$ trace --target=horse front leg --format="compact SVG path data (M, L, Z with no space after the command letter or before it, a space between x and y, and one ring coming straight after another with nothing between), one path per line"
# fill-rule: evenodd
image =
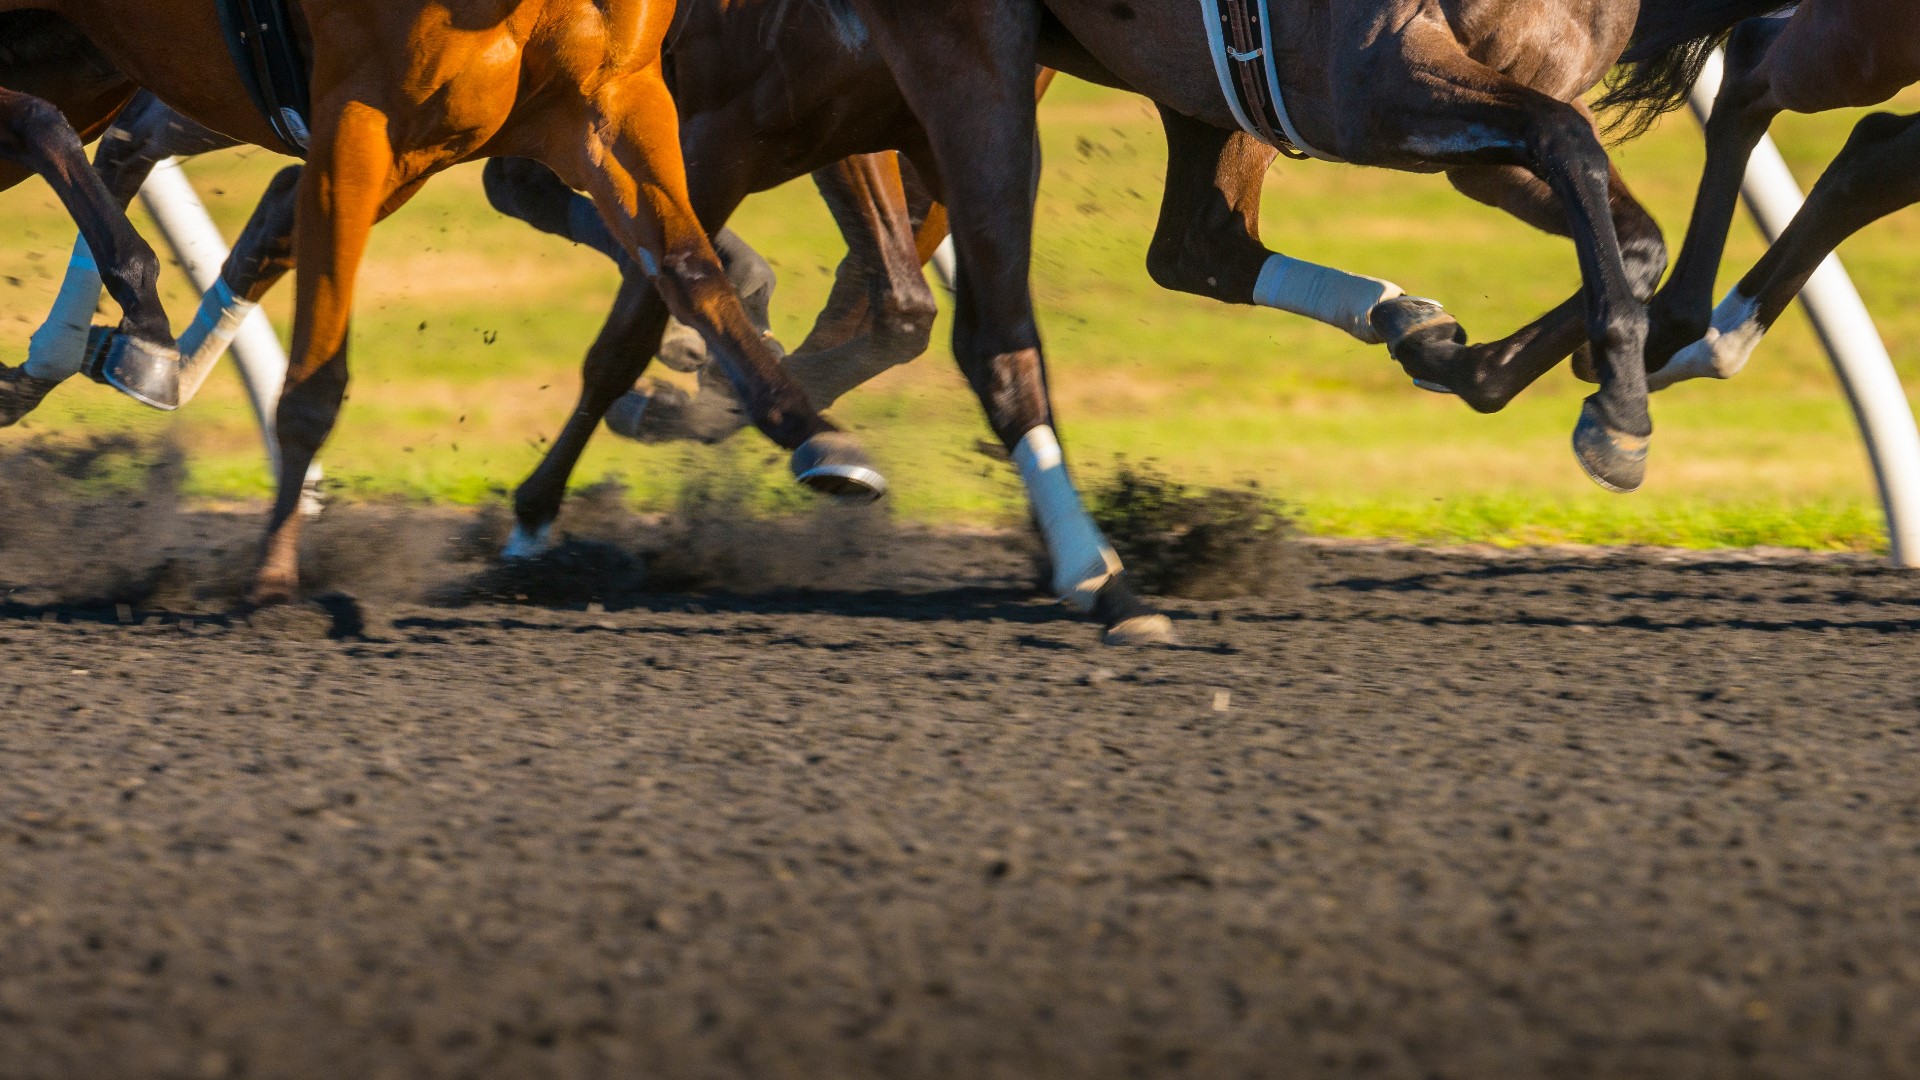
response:
M1901 116L1874 114L1861 120L1787 229L1719 305L1701 339L1680 350L1655 378L1675 373L1675 380L1703 375L1725 379L1743 368L1759 343L1827 256L1844 240L1874 221L1920 201L1920 114Z
M1169 149L1164 198L1147 259L1148 272L1160 286L1233 304L1246 304L1288 311L1334 327L1369 345L1383 343L1368 316L1378 304L1404 294L1393 282L1318 265L1269 250L1261 241L1259 221L1265 176L1278 152L1239 131L1228 131L1200 122L1162 106L1160 114Z
M690 201L674 103L656 65L617 78L600 91L584 123L550 139L548 164L589 193L611 229L658 291L674 317L703 334L711 356L731 382L749 418L770 440L793 453L789 463L797 480L816 491L840 497L875 500L885 492L886 481L854 439L821 416L781 365L781 358L747 316Z
M372 226L419 187L402 184L385 114L356 100L336 110L315 110L324 119L314 127L307 166L298 183L295 246L300 260L296 272L297 297L289 369L276 413L278 456L277 490L251 599L256 604L283 602L298 596L300 510L307 471L335 423L348 383L347 351L353 295Z
M1064 602L1099 619L1111 644L1163 643L1172 637L1171 622L1142 603L1123 576L1120 559L1086 509L1069 474L1056 429L1029 282L1038 156L1033 92L1034 28L976 11L957 15L916 6L870 3L861 9L909 103L926 126L951 220L958 264L953 347L960 367L983 406L990 426L1018 467L1053 566L1052 585Z
M1667 362L1679 351L1704 337L1713 319L1716 279L1738 205L1749 158L1783 107L1773 97L1762 60L1788 20L1767 17L1741 23L1729 40L1724 79L1705 127L1706 160L1685 237L1671 276L1650 304L1650 331L1647 352L1651 388L1657 390L1680 380L1708 375L1725 378L1733 373L1672 366Z

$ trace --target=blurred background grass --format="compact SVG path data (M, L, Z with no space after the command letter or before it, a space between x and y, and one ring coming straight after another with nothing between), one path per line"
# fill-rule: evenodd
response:
M1292 504L1312 533L1512 544L1551 541L1869 549L1883 546L1877 500L1850 414L1804 317L1792 311L1738 380L1684 385L1655 399L1657 435L1648 487L1629 498L1606 495L1582 477L1566 445L1584 386L1558 371L1499 416L1480 417L1453 400L1415 390L1382 351L1295 317L1167 293L1148 280L1143 260L1157 208L1165 150L1145 101L1062 79L1042 109L1047 165L1040 206L1034 279L1064 433L1083 477L1096 482L1124 460L1149 461L1181 481L1255 484ZM350 399L323 460L338 493L479 503L499 498L528 472L572 405L579 360L611 301L616 276L603 259L492 213L481 194L477 166L444 175L376 233L357 308ZM1269 245L1292 255L1394 279L1411 292L1441 298L1478 340L1505 335L1578 287L1572 248L1456 195L1442 179L1284 160L1270 175L1263 223ZM917 520L992 525L1019 515L1022 497L1009 469L977 451L988 430L950 359L943 320L932 353L849 396L837 410L891 475L896 511ZM269 490L258 439L236 378L223 369L189 410L169 417L143 410L104 388L75 381L0 442L109 429L169 436L189 451L191 492L206 499L254 499ZM780 271L775 330L791 344L805 334L844 247L807 180L752 199L733 223ZM74 230L38 182L0 194L0 361L18 363L62 272ZM581 485L619 477L644 505L668 504L688 476L723 465L756 475L772 505L798 499L769 443L749 434L717 449L638 446L601 433L574 479ZM1909 386L1920 383L1920 213L1891 217L1841 249ZM1702 160L1698 131L1684 114L1616 152L1626 175L1677 243ZM189 167L222 228L237 231L280 159L259 150L201 158ZM1774 133L1804 184L1810 184L1859 114L1785 118ZM1723 269L1721 292L1763 249L1743 217ZM176 271L165 294L177 321L190 316L194 301ZM268 304L284 336L291 288Z

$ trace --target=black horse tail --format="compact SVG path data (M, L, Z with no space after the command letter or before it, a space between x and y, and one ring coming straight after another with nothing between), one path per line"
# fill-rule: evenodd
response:
M820 9L830 24L840 44L850 52L864 47L868 42L868 29L849 0L779 0L773 12L773 24L776 30L783 26L797 4L810 4Z
M1605 93L1595 104L1597 109L1611 114L1607 127L1609 135L1627 139L1645 132L1659 116L1685 104L1711 53L1722 45L1737 24L1749 18L1772 14L1791 6L1786 0L1643 0L1637 23L1620 65L1608 76Z

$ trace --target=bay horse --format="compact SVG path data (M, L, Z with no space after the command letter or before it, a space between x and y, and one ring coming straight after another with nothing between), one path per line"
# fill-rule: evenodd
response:
M815 411L747 319L688 200L673 101L665 83L660 50L675 9L671 0L529 0L509 6L477 0L330 0L303 5L314 102L307 166L298 184L295 249L300 253L291 369L277 414L281 474L253 596L258 603L284 600L298 594L298 505L304 472L334 424L347 383L346 350L353 287L371 226L404 203L439 171L465 160L505 155L538 159L577 189L587 192L672 313L701 332L738 388L755 425L791 454L795 476L814 489L849 496L876 496L885 484L856 443ZM226 51L214 5L170 0L132 5L96 0L0 0L0 18L31 8L50 10L72 23L116 70L204 126L271 148L285 146L281 133L254 106Z
M1650 383L1656 389L1693 377L1729 378L1743 368L1752 352L1822 261L1847 237L1882 217L1920 200L1920 115L1871 114L1857 123L1844 147L1815 184L1802 209L1758 263L1714 307L1714 287L1748 159L1773 120L1784 111L1807 113L1881 104L1920 79L1920 7L1906 0L1804 0L1787 16L1751 19L1735 27L1727 41L1725 75L1706 128L1707 157L1686 239L1671 277L1651 304ZM1714 39L1707 36L1698 47L1662 65L1658 54L1630 65L1604 101L1649 115L1682 105Z

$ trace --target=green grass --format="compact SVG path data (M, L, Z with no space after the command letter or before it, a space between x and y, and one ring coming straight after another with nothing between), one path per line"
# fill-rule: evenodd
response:
M1094 483L1121 458L1150 459L1183 481L1254 482L1293 505L1317 534L1473 541L1779 545L1858 549L1881 545L1877 502L1848 409L1802 316L1791 312L1740 379L1683 386L1655 399L1657 433L1648 488L1624 499L1602 493L1579 474L1565 443L1585 387L1557 372L1502 414L1488 418L1412 387L1383 351L1293 317L1167 293L1149 282L1142 262L1156 211L1164 152L1152 112L1142 100L1063 80L1042 110L1047 159L1033 276L1064 431L1083 476ZM442 177L376 235L359 300L351 397L325 459L330 475L350 493L477 502L495 499L528 471L572 404L579 360L610 302L615 276L603 260L491 213L472 166ZM1412 292L1440 297L1477 338L1499 337L1561 299L1578 285L1571 247L1457 196L1442 179L1283 161L1270 176L1264 227L1270 245L1294 255L1392 278ZM975 450L987 430L946 351L944 323L933 353L850 396L836 412L861 434L894 481L896 509L913 519L990 524L1018 514L1021 495L1008 470ZM189 450L192 491L214 499L265 494L260 448L234 378L218 373L193 408L169 418L145 412L98 386L72 384L6 440L99 428L168 434ZM734 223L781 271L775 330L796 342L817 310L843 247L806 181L752 199ZM0 218L16 223L0 248L0 360L17 363L63 266L72 229L37 182L0 195ZM1920 215L1908 210L1881 223L1842 249L1904 377L1920 378ZM588 451L577 484L618 476L651 505L671 500L688 474L719 467L747 471L773 501L794 500L770 445L750 436L718 449L642 448L603 435ZM1679 116L1618 154L1636 190L1676 237L1688 210L1702 152L1691 121ZM279 160L259 151L216 155L191 166L223 227L237 230ZM1858 114L1787 118L1775 133L1803 181L1810 183ZM1730 251L1721 289L1761 252L1760 240L1743 219ZM178 280L169 284L169 308L183 320L193 304ZM289 288L269 304L284 330Z

